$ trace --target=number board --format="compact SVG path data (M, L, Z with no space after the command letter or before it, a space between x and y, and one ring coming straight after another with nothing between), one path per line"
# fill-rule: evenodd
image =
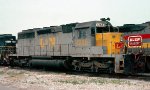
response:
M105 24L103 23L96 23L96 27L105 27Z

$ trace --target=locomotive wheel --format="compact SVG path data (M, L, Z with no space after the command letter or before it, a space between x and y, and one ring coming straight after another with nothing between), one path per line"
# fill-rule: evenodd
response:
M77 71L81 71L81 67L80 66L76 66L78 67L75 67L76 72Z
M91 72L98 72L98 67L94 66L91 67Z

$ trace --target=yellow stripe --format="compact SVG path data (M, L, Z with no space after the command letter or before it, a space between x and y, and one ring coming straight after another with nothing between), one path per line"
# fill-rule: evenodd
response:
M134 47L127 47L130 48L150 48L150 43L142 43L142 46Z
M150 43L143 43L142 46L142 48L150 48Z

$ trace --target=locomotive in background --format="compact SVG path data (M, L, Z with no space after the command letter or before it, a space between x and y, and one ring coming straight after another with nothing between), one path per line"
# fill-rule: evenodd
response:
M99 72L118 73L139 73L144 72L150 70L149 51L150 45L149 47L148 39L144 40L143 41L144 37L137 34L142 32L149 33L149 28L148 23L137 25L126 25L114 28L109 21L109 18L105 19L104 18L99 21L94 21L79 23L74 23L63 25L57 26L53 26L41 28L28 29L18 33L18 38L17 45L16 54L10 54L8 59L10 66L18 66L25 67L23 66L32 67L39 67L60 68L64 68L72 70L81 71Z
M137 24L126 24L120 27L119 28L120 32L124 33L123 34L123 38L125 43L125 45L124 45L126 49L125 54L126 56L124 62L125 70L127 73L134 72L143 72L147 71L146 72L150 70L150 22L145 22L147 23Z
M16 53L16 37L14 36L11 35L13 34L0 34L0 64L7 65L9 64L9 60L8 62L9 58L9 54L13 54Z

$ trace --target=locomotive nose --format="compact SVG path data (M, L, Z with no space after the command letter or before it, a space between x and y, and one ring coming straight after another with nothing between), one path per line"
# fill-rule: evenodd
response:
M118 32L114 33L108 32L110 33L97 33L96 36L96 46L106 47L105 48L104 52L103 50L104 54L120 54L121 52L121 48L123 48L123 42L120 42L121 40L122 33L116 33Z

